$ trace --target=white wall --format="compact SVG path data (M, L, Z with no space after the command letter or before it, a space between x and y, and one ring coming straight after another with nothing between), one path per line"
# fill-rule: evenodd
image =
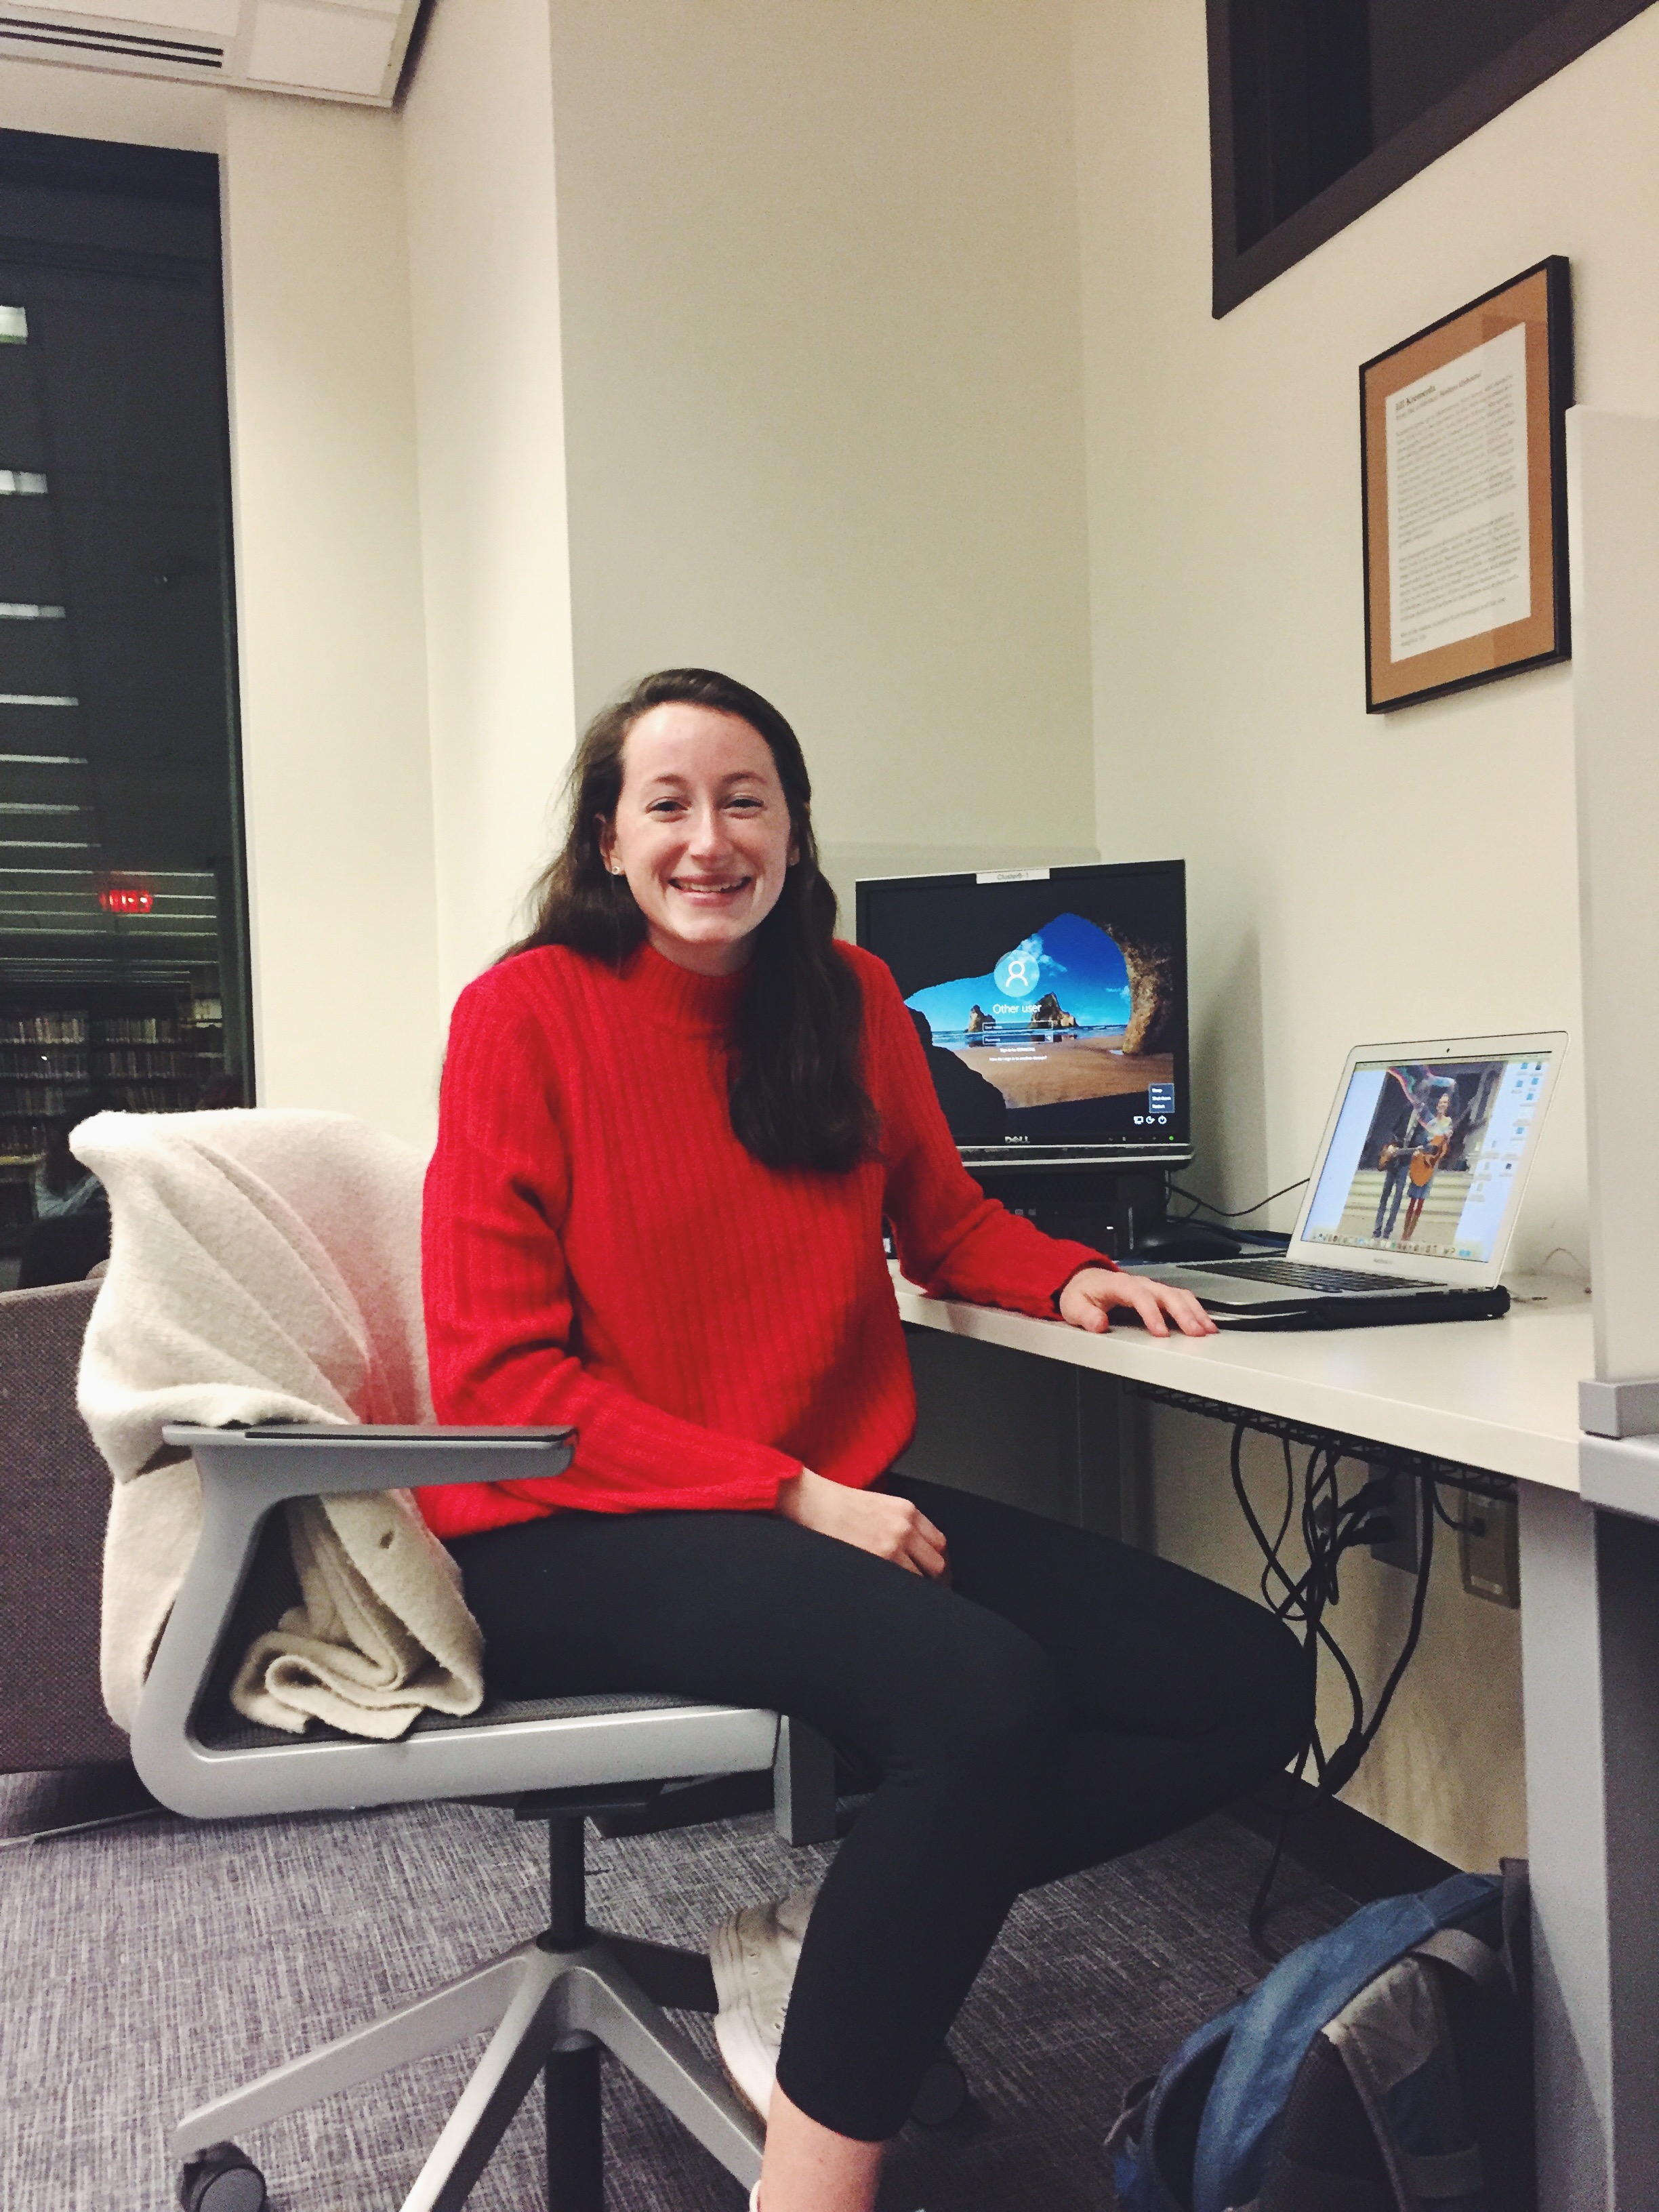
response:
M549 813L577 718L644 668L690 659L727 665L779 698L808 744L829 869L845 896L856 873L1091 857L1095 848L1069 16L1062 0L645 1L623 11L575 0L441 0L404 117L9 64L18 124L217 149L224 157L242 690L261 1098L343 1106L421 1140L428 1134L442 1016L457 988L498 950L552 835ZM568 451L577 560L572 604L564 471Z
M1085 527L1068 12L1052 0L553 0L559 223L570 477L577 703L583 714L648 668L690 661L724 666L775 699L799 730L816 781L815 815L837 881L926 859L1092 857Z
M1210 319L1206 65L1202 10L1079 0L1077 96L1089 445L1098 819L1103 854L1182 851L1190 867L1199 1191L1237 1207L1305 1173L1346 1049L1361 1039L1580 1024L1570 668L1537 672L1381 719L1364 714L1357 375L1359 362L1553 251L1573 259L1580 398L1599 407L1651 411L1659 398L1659 295L1651 277L1659 197L1651 120L1659 88L1659 10L1638 17L1218 323ZM1486 1860L1522 1832L1513 1619L1459 1597L1463 1622L1437 1658L1431 1638L1404 1711L1349 1796L1452 1856ZM1250 1578L1212 1431L1168 1416L1155 1426L1162 1540L1244 1584ZM1582 1061L1571 1059L1552 1112L1516 1243L1521 1263L1586 1250ZM1398 1610L1398 1579L1380 1570L1367 1607Z
M261 1103L328 1106L358 1114L419 1144L430 1141L440 1035L410 325L398 122L383 112L0 60L0 126L212 152L222 160L241 705L252 913L252 980Z
M1659 298L1650 277L1659 188L1650 121L1659 73L1659 15L1644 14L1218 323L1210 319L1206 71L1202 22L1193 10L1152 10L1127 0L1082 0L1078 50L1100 835L1109 854L1136 842L1184 850L1191 864L1196 1040L1205 1096L1197 1187L1237 1206L1304 1172L1346 1049L1360 1039L1578 1023L1570 668L1543 671L1382 718L1364 714L1357 387L1358 362L1552 251L1574 262L1580 398L1601 407L1650 408L1659 383ZM1585 1250L1581 1069L1570 1060L1529 1193L1517 1257L1537 1261L1556 1243Z
M548 804L574 741L549 9L546 0L447 0L434 14L403 122L409 216L434 811L440 978L444 1007L514 935L520 902L553 841Z
M440 1025L411 346L398 124L389 113L234 93L226 97L223 187L242 723L252 902L256 1046L260 1103L338 1108L421 1144L434 1128Z
M156 79L117 77L77 68L27 64L8 57L0 59L0 128L221 154L223 142L224 94L209 88Z

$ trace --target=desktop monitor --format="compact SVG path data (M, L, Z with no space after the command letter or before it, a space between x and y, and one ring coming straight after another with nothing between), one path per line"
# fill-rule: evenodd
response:
M887 963L915 1021L947 1121L964 1161L974 1168L1179 1167L1191 1158L1183 862L1174 860L861 880L856 889L856 940Z

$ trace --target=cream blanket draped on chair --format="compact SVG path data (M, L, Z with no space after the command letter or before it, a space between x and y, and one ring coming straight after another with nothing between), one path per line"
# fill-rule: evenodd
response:
M77 1392L81 1412L115 1480L105 1550L101 1650L103 1693L112 1717L131 1729L143 1680L200 1529L202 1492L194 1462L168 1453L161 1430L169 1421L219 1426L273 1420L431 1423L418 1273L422 1159L410 1148L341 1114L265 1109L163 1115L101 1113L76 1128L71 1150L103 1182L112 1206L112 1250L88 1328ZM393 1739L426 1710L465 1715L483 1702L482 1637L462 1597L459 1571L404 1490L297 1503L284 1508L301 1601L258 1633L237 1668L231 1698L246 1719L299 1734L313 1717L356 1735Z

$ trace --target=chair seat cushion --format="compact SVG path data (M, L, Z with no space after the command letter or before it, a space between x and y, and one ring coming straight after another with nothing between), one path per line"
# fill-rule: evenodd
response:
M627 1712L647 1712L687 1707L708 1702L676 1696L644 1693L593 1694L519 1700L488 1700L472 1715L459 1717L424 1711L407 1733L411 1735L557 1718L580 1718ZM314 1723L303 1739L244 1721L227 1703L216 1720L198 1723L198 1738L207 1750L242 1750L327 1741L362 1745L362 1738Z

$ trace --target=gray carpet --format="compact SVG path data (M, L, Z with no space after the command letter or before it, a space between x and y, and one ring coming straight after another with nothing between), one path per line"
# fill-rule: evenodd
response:
M162 2130L172 2116L533 1934L543 1918L544 1832L484 1808L426 1807L350 1816L201 1826L169 1819L0 1852L0 2205L21 2212L165 2212L177 2202ZM1127 2084L1155 2068L1188 2031L1260 1976L1243 1920L1266 1846L1230 1820L1218 1818L1170 1842L1021 1901L952 2036L977 2100L969 2120L943 2134L906 2131L884 2188L883 2212L1095 2212L1113 2203L1099 2146ZM265 2171L276 2212L366 2212L400 2203L479 2045L250 2135L243 2145ZM627 1932L693 1943L736 1904L782 1893L815 1878L824 1855L787 1850L758 1818L664 1836L591 1844L591 1917ZM741 2192L696 2144L607 2067L611 2212L740 2212ZM524 2212L541 2203L539 2106L532 2099L470 2200L479 2212ZM1273 1933L1283 1945L1334 1924L1351 1901L1291 1869Z

